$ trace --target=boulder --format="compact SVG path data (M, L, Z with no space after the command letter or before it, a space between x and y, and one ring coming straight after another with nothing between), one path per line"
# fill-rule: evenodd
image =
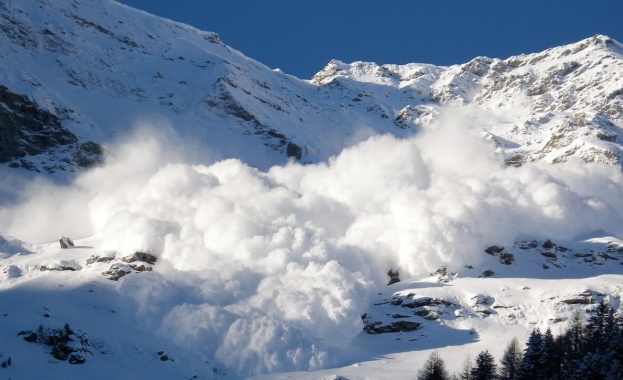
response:
M72 247L74 247L74 242L68 237L61 236L59 239L59 241L61 249L66 249Z

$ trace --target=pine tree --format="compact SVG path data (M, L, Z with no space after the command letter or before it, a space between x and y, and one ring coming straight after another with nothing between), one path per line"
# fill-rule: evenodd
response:
M607 369L605 380L620 380L623 375L623 367L619 361L615 361L610 363Z
M439 355L437 351L433 351L426 361L423 368L418 371L418 380L449 380L450 376L446 368L443 359Z
M607 338L605 335L608 318L611 308L609 304L602 298L597 307L593 315L589 318L589 322L586 328L589 334L588 341L589 350L596 350Z
M567 348L572 359L579 358L586 342L585 343L586 328L581 314L579 310L572 314L570 321L570 326L567 332L569 335L569 342L570 346Z
M526 345L525 353L517 372L516 379L525 380L537 380L543 378L542 369L539 364L539 358L541 357L543 348L543 338L538 327L531 334Z
M560 369L557 349L553 335L550 328L548 328L542 338L542 353L539 359L538 364L542 371L543 376L547 379L552 379L558 374Z
M517 371L522 360L523 354L519 342L517 338L513 338L506 348L502 358L500 362L500 379L505 380L514 380L516 377Z
M476 359L476 366L471 370L472 380L493 380L497 378L495 360L488 350L479 353Z

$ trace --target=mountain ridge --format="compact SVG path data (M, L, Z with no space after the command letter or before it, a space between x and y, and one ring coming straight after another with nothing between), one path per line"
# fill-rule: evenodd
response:
M217 34L155 17L114 2L98 5L95 13L87 10L91 2L41 3L41 7L29 7L33 2L18 4L5 0L1 6L5 44L11 47L2 57L2 82L14 93L31 98L36 104L60 118L65 128L83 143L90 141L105 146L146 115L159 114L177 126L179 132L196 141L232 140L214 153L218 158L240 157L254 166L265 168L285 161L288 155L307 163L324 160L371 133L389 133L403 138L430 124L441 107L467 105L492 110L520 108L530 113L482 128L486 137L493 142L503 160L514 165L536 161L561 162L575 155L585 162L596 161L619 164L622 143L615 135L623 120L620 91L623 85L615 74L621 63L620 44L605 36L595 36L577 43L532 54L511 57L505 60L478 57L467 63L446 67L423 64L381 65L359 62L348 65L334 60L307 82L270 69L223 44ZM16 157L7 164L49 172L74 171L80 164L40 154ZM247 157L240 147L259 143L262 153ZM608 83L608 95L595 90L601 83ZM587 99L569 98L572 91L585 93ZM61 161L54 169L47 161ZM131 12L132 20L127 19L124 12Z

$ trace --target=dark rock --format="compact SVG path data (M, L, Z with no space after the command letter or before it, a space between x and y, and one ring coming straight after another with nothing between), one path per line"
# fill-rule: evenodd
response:
M32 343L37 341L38 335L34 332L29 332L23 339L28 342ZM23 332L19 332L21 333L17 335L19 335Z
M415 311L414 314L427 320L438 320L439 318L439 314L437 310L432 309L422 308L422 309Z
M595 302L592 298L580 297L576 298L573 298L560 301L562 303L568 304L571 305L584 304L582 305L594 304Z
M413 331L419 329L423 327L421 323L408 321L397 321L391 323L387 325L383 325L382 322L374 322L364 325L363 329L366 333L371 334L378 334L400 332L406 332Z
M515 262L515 256L511 253L501 253L500 256L500 262L506 265L510 265Z
M391 269L390 269L387 274L389 276L390 280L387 285L391 285L395 283L400 282L399 273L396 269L396 271L394 271Z
M50 355L56 359L62 361L68 361L72 364L83 364L86 360L84 353L91 353L90 349L90 345L86 337L83 333L72 330L67 323L64 327L55 329L49 328L44 328L41 324L36 333L32 331L22 331L17 335L28 335L24 338L27 342L50 346Z
M71 364L82 364L86 362L86 359L84 355L80 353L73 353L69 356L68 361Z
M557 259L557 257L556 253L552 252L540 252L542 256L549 257L547 258Z
M555 247L556 246L552 241L548 239L548 240L543 243L542 247L545 249L551 249Z
M581 252L574 254L574 257L577 258L589 258L593 256L592 253L586 252Z
M59 239L59 241L61 249L66 249L70 247L74 247L74 243L71 239L67 237L61 236Z
M403 302L401 306L407 308L415 308L432 305L434 303L434 299L430 297L420 297L422 298L415 299L408 303Z
M393 313L392 318L397 319L405 318L409 318L411 316L400 314L394 314Z
M149 253L143 252L136 252L131 256L130 256L122 258L122 262L123 261L127 263L132 263L138 261L147 262L145 263L151 264L155 264L157 260L157 257Z
M536 241L526 242L525 241L518 245L519 248L525 250L529 249L533 249L537 247L538 245L538 243Z
M63 148L67 150L77 149L77 151L94 152L98 145L94 143L86 143L78 146L78 137L63 126L59 117L46 109L41 107L27 97L10 91L6 86L0 85L0 163L11 163L12 167L22 167L29 170L37 170L29 161L23 161L21 166L15 160L29 155L34 156L58 148ZM74 161L76 166L82 166ZM101 159L101 151L98 158Z
M70 355L73 351L73 349L64 344L54 344L50 352L51 355L56 359L61 361L65 361L68 359Z
M161 361L175 361L169 357L164 351L158 351L157 354L160 358Z
M87 143L78 144L75 151L72 155L71 161L79 167L84 168L88 168L104 163L104 150L101 145L93 142L85 142Z
M147 266L143 264L138 264L140 265L130 265L130 267L136 271L140 272L151 271L152 271L152 267L151 266Z
M117 264L112 264L109 270L102 272L102 275L106 276L110 280L117 281L121 278L130 273L132 273L132 268L124 264L116 263Z
M105 256L90 256L86 261L86 265L90 265L98 262L107 263L114 260L114 258L113 257Z
M486 247L485 252L491 255L495 255L497 253L501 253L504 249L504 247L500 247L496 245L494 245Z
M302 158L303 149L298 145L292 142L288 142L287 146L286 147L286 151L287 157L292 157L298 160Z
M404 300L403 298L395 298L389 303L394 306L399 306L403 304Z
M490 277L494 275L494 271L493 271L489 269L486 270L481 274L485 277Z

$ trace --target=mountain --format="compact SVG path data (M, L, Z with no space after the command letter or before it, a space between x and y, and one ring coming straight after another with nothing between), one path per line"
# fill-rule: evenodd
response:
M518 165L526 161L561 162L574 155L585 161L619 163L621 145L615 131L621 126L621 45L605 36L596 36L583 41L534 54L503 59L476 58L469 63L447 67L419 64L399 66L357 62L349 65L334 60L307 82L270 69L223 44L216 33L200 31L189 26L157 18L114 2L68 1L5 1L0 3L3 51L0 60L4 125L0 160L10 166L51 173L74 170L101 162L104 149L122 137L142 119L160 116L171 122L178 133L200 142L221 141L210 158L237 157L263 169L293 156L305 162L322 161L372 134L389 133L404 138L431 122L443 107L470 104L477 108L500 112L499 118L482 128L507 163ZM265 146L261 153L246 154L249 146ZM40 131L44 131L50 141L41 141Z
M525 341L533 328L562 330L577 310L588 318L600 300L620 308L623 244L623 174L621 167L623 112L623 45L602 34L544 52L501 59L478 57L465 64L446 67L424 64L386 65L332 61L308 81L269 68L224 44L216 33L165 20L109 0L0 0L0 174L0 374L13 378L328 378L412 378L431 351L438 350L453 372L467 354L487 349L498 358L512 337Z

